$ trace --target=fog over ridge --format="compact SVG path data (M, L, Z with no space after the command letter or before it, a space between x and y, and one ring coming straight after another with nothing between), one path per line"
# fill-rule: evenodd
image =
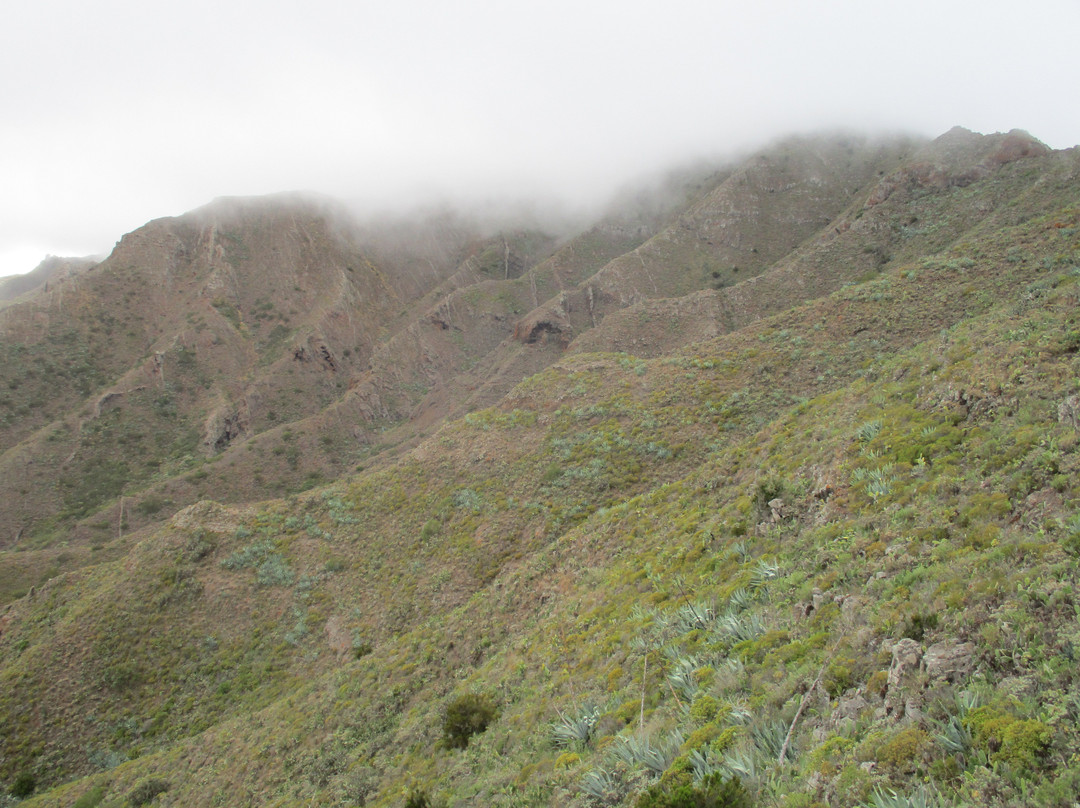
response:
M744 152L786 133L837 127L873 132L903 129L931 138L958 124L984 133L1023 127L1055 149L1080 143L1080 111L1064 97L1080 76L1070 39L1080 27L1080 4L1066 0L1039 0L1024 7L964 0L944 5L923 0L885 7L844 0L808 5L787 0L767 0L749 7L734 3L552 2L511 7L478 0L442 7L410 0L390 6L371 2L193 2L169 13L127 0L96 6L53 0L12 8L0 37L0 177L0 274L30 271L45 253L78 255L107 252L116 238L151 219L191 210L218 196L250 196L303 188L343 199L365 210L406 208L442 199L475 205L490 200L546 198L572 210L597 209L629 179L690 160Z

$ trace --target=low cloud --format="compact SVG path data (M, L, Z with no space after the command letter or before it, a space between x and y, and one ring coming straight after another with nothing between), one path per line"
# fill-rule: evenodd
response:
M37 244L49 252L102 253L123 234L152 218L181 213L218 196L309 190L349 199L366 208L404 208L428 199L556 199L569 208L598 205L630 178L696 157L730 154L788 132L836 126L869 130L900 128L932 137L957 124L983 132L1022 127L1059 149L1080 141L1080 112L1063 96L1078 78L1071 39L1080 26L1080 5L1064 0L1035 2L1022 15L997 13L984 2L912 2L899 7L840 0L814 5L778 0L754 4L559 2L514 7L478 0L443 7L417 3L191 3L180 15L125 1L102 7L59 0L19 6L0 35L0 176L0 255ZM5 262L0 272L29 271Z

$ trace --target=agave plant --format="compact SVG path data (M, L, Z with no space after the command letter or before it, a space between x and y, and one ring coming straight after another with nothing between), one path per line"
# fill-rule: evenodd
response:
M762 559L757 564L752 574L749 586L752 591L758 591L765 587L767 582L776 578L779 574L779 564L773 561Z
M586 772L579 786L581 791L596 799L608 804L616 803L621 793L620 782L614 774L601 769L597 769Z
M892 479L884 479L882 480L873 480L867 487L867 494L875 501L890 494L892 489Z
M749 548L746 542L740 541L732 544L727 548L727 553L737 558L741 561L745 562L748 558L750 554Z
M612 747L612 754L631 768L643 767L658 775L663 773L671 764L677 756L684 739L681 733L675 732L655 744L649 738L632 736L628 738L620 738Z
M972 753L973 738L963 720L970 711L980 707L983 701L982 695L976 691L964 691L956 694L956 714L949 716L947 720L940 722L936 722L937 731L934 736L939 745L948 753L960 755L965 758Z
M933 788L921 784L917 789L908 794L900 794L895 791L878 789L874 793L871 802L865 804L865 808L940 808L943 804L941 798Z
M728 597L728 612L741 612L746 610L753 602L753 596L748 590L740 587L732 592Z
M722 762L718 760L713 752L707 748L703 749L694 749L688 754L687 759L693 772L695 783L699 783L708 777L716 773L724 773Z
M707 628L708 624L717 617L714 603L700 600L697 604L687 603L677 611L673 622L679 634L684 634L696 630Z
M725 754L722 768L728 776L737 776L744 779L752 780L756 779L761 768L757 756L753 753L742 750L733 750Z
M741 701L735 701L730 703L730 708L727 715L727 719L731 724L744 725L749 724L753 716L745 702ZM738 670L742 671L742 664L740 659Z
M738 615L729 612L718 618L717 625L721 634L730 638L737 642L755 639L763 633L765 629L763 621L757 615L751 614Z
M577 717L559 712L559 721L552 724L551 731L555 745L562 747L584 746L588 741L601 712L599 707L587 707Z
M875 419L861 425L855 432L855 439L859 442L865 443L871 441L882 430L882 421Z
M695 671L700 667L699 659L692 657L678 657L674 662L673 669L668 676L668 680L673 689L685 697L687 701L692 701L696 695L700 687Z
M680 732L674 731L661 741L651 746L646 758L642 761L647 768L656 774L662 774L674 761L678 755L685 738Z
M788 727L783 721L773 721L757 724L751 728L751 737L756 748L762 756L772 760L778 760L783 749L787 737ZM790 744L785 752L785 759L794 760L794 752Z
M950 716L947 721L938 723L938 730L933 737L946 752L952 754L957 754L965 757L970 753L972 745L972 737L970 732L958 716Z

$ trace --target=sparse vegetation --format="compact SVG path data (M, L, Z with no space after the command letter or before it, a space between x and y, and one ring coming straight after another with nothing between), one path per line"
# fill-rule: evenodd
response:
M63 469L62 504L0 559L0 583L27 595L4 613L0 645L0 772L9 791L23 773L35 773L30 805L199 804L257 794L283 805L763 806L1071 806L1080 777L1075 674L1080 556L1080 412L1077 353L1069 348L1080 300L1080 215L1075 199L1076 154L1008 163L961 186L902 180L876 205L844 193L843 230L787 259L800 278L798 299L785 298L784 273L767 278L778 292L719 336L715 310L697 331L696 305L642 300L625 311L564 307L579 339L564 353L545 343L475 360L474 373L531 350L560 360L420 440L400 415L444 388L408 368L375 399L353 384L339 357L378 369L399 358L389 326L377 349L355 334L323 355L314 325L300 321L321 288L317 274L238 302L248 334L208 324L222 319L204 307L183 321L188 348L165 351L164 374L147 353L146 390L90 400L67 421L26 411L3 426L43 459L20 469ZM486 281L466 288L473 311L532 311L531 295L558 294L550 266L506 268L505 250L472 244L460 254L484 256ZM196 375L217 373L205 357L229 351L262 388L241 407L235 396L211 419ZM669 294L683 294L682 279L738 281L673 234L669 259L696 258L666 277L651 245L634 256ZM439 362L484 344L460 318L465 296L419 328ZM263 241L239 229L229 247L237 274L262 259ZM50 389L40 375L0 367L3 395ZM776 242L755 231L738 278L754 274ZM580 239L564 268L591 277L585 253L611 260L604 248ZM337 285L383 271L357 254ZM89 338L50 329L54 359ZM33 501L35 479L12 482L11 508ZM264 366L247 355L276 340L281 355ZM270 336L291 306L288 343ZM641 356L605 351L645 340ZM77 476L101 464L106 477L88 482ZM102 385L122 372L100 360Z

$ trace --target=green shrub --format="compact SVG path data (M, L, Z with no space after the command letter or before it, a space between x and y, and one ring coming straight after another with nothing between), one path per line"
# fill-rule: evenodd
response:
M964 720L964 724L971 730L977 745L991 753L990 762L1003 762L1015 770L1036 768L1052 741L1052 729L1040 720L1020 719L1000 704L990 704L970 711Z
M718 774L713 774L703 780L699 786L684 784L672 788L661 785L654 786L640 796L635 804L636 808L749 808L750 804L749 796L736 776L726 780Z
M141 514L147 516L155 515L165 507L168 502L164 499L154 495L150 495L144 499L135 506L136 510Z
M360 659L372 653L373 647L370 643L359 639L354 639L352 647L353 654L356 659Z
M757 484L753 499L753 504L755 511L759 517L767 517L770 513L769 502L779 498L783 498L786 492L785 481L775 476L769 476Z
M1063 771L1059 770L1055 772L1055 779L1045 782L1035 789L1032 803L1047 808L1073 808L1076 794L1080 794L1080 768L1072 767Z
M829 663L822 682L829 695L834 698L838 697L855 684L856 677L853 669L856 664L855 660L849 657L838 657Z
M157 796L170 788L170 784L166 781L155 778L150 778L138 784L128 795L129 803L133 806L141 806L150 802Z
M101 785L93 787L79 797L73 804L73 808L96 808L101 802L104 796L104 789Z
M914 770L921 762L923 753L928 747L929 739L926 733L917 727L909 727L899 732L879 747L877 754L877 762L884 770L897 774L907 773Z
M30 796L34 791L36 787L36 779L31 773L23 772L16 777L10 791L11 796L21 799Z
M721 713L725 705L724 705L711 695L699 695L693 702L690 707L690 717L700 724L705 724L714 721Z
M431 808L432 804L424 790L413 789L409 793L405 801L404 808Z
M902 632L903 637L911 639L917 642L922 642L927 631L931 631L937 627L939 619L937 613L924 614L914 614L910 616L906 622Z
M496 705L490 696L478 694L466 694L456 699L447 706L443 722L443 734L445 742L452 748L466 748L472 735L483 732L496 717L498 712Z
M990 758L995 762L1000 761L1006 763L1015 770L1035 768L1046 752L1052 739L1052 729L1039 720L1027 719L1014 722L1002 730L1001 749Z

